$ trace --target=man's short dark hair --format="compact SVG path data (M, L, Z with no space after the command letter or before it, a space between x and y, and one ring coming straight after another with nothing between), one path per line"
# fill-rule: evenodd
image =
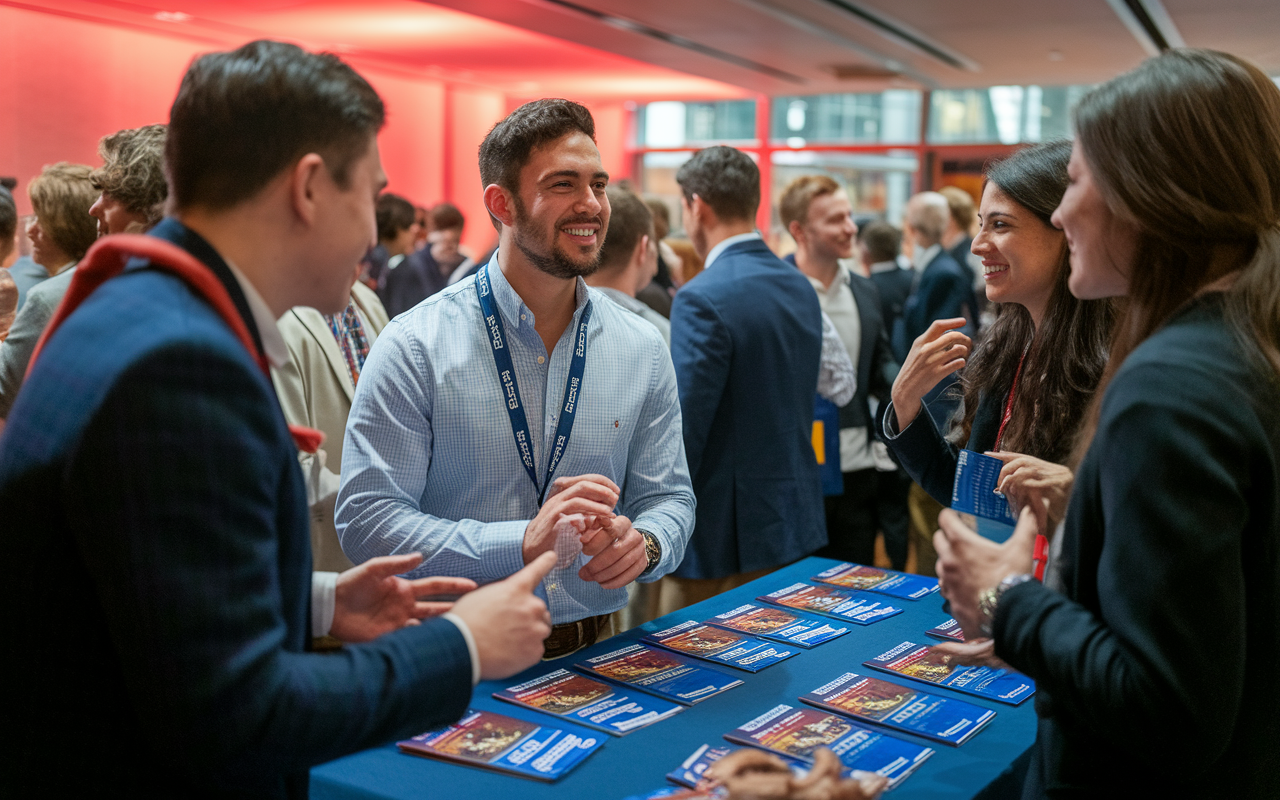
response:
M518 195L520 172L528 162L535 148L574 132L582 132L595 141L594 121L589 111L580 104L565 99L542 99L522 105L492 128L480 145L479 161L482 189L495 184Z
M18 218L15 200L9 190L4 187L0 187L0 260L7 256L14 243Z
M416 209L407 199L389 192L384 192L378 198L376 204L376 224L379 241L389 241L395 239L401 231L408 229L416 222Z
M895 260L901 251L902 234L900 230L888 222L877 220L859 228L858 241L865 245L873 263L879 263Z
M760 172L754 161L743 152L729 146L713 146L696 152L693 157L679 168L676 179L689 203L695 194L710 207L721 221L741 221L754 219L760 202Z
M601 250L599 259L602 271L622 268L627 264L638 241L644 236L654 237L654 221L652 213L644 201L632 192L610 184L606 190L611 210L607 231Z
M165 148L165 162L172 197L178 208L201 207L220 211L254 196L282 171L310 152L321 154L331 176L342 189L347 187L351 165L364 154L385 120L385 108L379 96L365 80L335 55L309 53L294 45L260 39L232 51L203 55L194 61L184 77L170 113L169 132Z
M427 214L431 231L446 230L463 230L465 223L465 218L459 209L451 203L443 202L432 207Z
M168 193L163 167L164 144L166 137L166 125L155 124L133 129L122 130L104 137L99 141L98 152L105 163L90 175L95 188L120 202L128 212L146 216L148 224L155 224L163 215L163 206Z

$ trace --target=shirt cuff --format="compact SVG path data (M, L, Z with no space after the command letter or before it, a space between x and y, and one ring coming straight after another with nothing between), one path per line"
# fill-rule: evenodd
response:
M882 434L885 440L888 441L899 438L906 429L910 427L914 420L903 429L894 433L892 420L896 420L896 417L892 401L890 401L883 412L882 421ZM921 411L925 410L922 403Z
M332 625L335 613L337 572L328 572L314 571L312 575L311 610L312 637L320 637L328 635Z
M465 640L470 655L472 686L477 686L481 678L481 666L477 646L468 625L462 618L451 612L445 612L440 618L450 621L457 627Z

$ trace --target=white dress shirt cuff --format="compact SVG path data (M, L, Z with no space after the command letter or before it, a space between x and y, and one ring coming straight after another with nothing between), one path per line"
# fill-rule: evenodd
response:
M327 635L331 629L335 613L337 572L328 572L314 571L312 575L311 610L312 637L321 637Z
M473 687L479 683L481 678L481 666L477 646L468 625L462 618L451 612L446 612L440 617L451 622L458 628L466 643L470 658L472 683Z

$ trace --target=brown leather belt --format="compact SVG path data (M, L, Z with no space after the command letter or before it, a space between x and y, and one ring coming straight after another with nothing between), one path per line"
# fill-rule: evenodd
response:
M544 641L544 659L557 658L571 653L595 643L607 625L611 615L603 614L568 623L553 626L551 634Z

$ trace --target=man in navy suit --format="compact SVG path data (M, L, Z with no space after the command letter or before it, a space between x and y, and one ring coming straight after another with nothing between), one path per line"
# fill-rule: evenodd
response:
M264 365L288 357L274 319L296 304L336 313L345 303L353 267L374 240L374 198L384 183L375 137L384 117L382 101L366 82L334 56L311 55L292 45L256 41L230 53L203 55L188 70L172 109L165 159L174 216L150 234L188 262L198 278L183 278L140 257L89 295L46 340L0 439L0 512L14 569L0 588L10 618L0 684L8 720L21 737L0 759L0 794L20 796L70 796L105 792L139 796L306 797L309 766L459 718L477 680L507 676L537 661L550 619L530 590L555 562L550 556L509 579L463 596L444 617L416 623L434 610L422 595L466 588L471 582L434 578L410 582L394 576L417 565L417 554L374 561L338 576L336 585L313 582L305 491L294 444ZM326 630L352 644L329 656L307 652L312 635ZM96 276L111 264L91 253L77 277Z
M707 268L676 295L672 310L671 344L682 410L686 455L697 501L696 524L682 563L663 592L664 610L699 601L816 551L827 543L820 476L810 437L822 342L821 313L817 297L805 278L770 252L753 226L760 199L759 170L747 154L719 145L699 151L678 170L685 229Z
M907 352L915 339L927 330L934 320L964 317L970 322L961 330L970 335L974 333L975 303L971 283L966 272L942 246L942 240L950 214L946 197L936 192L922 192L911 198L906 209L906 223L914 245L913 263L917 273L916 282L904 307L904 324L901 330L901 342L895 330L895 351Z

